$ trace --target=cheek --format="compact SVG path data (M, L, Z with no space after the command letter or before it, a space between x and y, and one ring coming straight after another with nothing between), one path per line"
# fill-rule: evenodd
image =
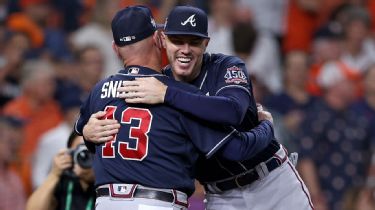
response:
M176 58L177 54L176 56L177 52L177 49L172 47L168 47L167 49L166 47L166 51L167 57L169 61L169 62L173 62Z

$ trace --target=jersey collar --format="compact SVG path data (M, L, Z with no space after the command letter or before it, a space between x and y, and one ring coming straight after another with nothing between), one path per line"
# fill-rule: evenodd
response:
M161 75L161 73L160 73L155 70L145 67L136 65L131 65L133 66L128 66L124 69L119 72L120 74L135 75Z

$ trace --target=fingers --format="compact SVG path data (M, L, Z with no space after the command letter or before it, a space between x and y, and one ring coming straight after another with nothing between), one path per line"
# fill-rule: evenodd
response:
M98 129L105 128L103 129L114 128L119 128L120 126L118 122L116 121L118 120L112 119L105 119L101 120L98 120L97 123L99 127L100 125L100 128Z
M259 103L256 104L257 108L258 111L263 111L264 110L262 105Z
M120 124L118 124L117 122L114 124L103 124L101 127L100 125L92 136L90 140L96 143L103 143L113 139L114 135L118 133L119 132Z
M106 112L104 111L101 111L97 112L91 115L91 118L94 118L99 119L105 116L106 114Z
M131 104L140 103L149 103L149 100L145 99L147 98L139 97L128 97L130 98L126 98L125 101L127 103L133 103Z
M154 104L163 103L166 94L167 86L165 85L157 79L153 77L145 77L141 78L137 78L132 81L123 81L123 86L117 88L118 96L119 98L123 98L128 103L137 103Z
M116 134L113 132L118 131L119 127L120 129L120 124L115 120L103 120L99 121L100 125L97 127L96 132L101 132L107 135L112 134Z
M140 86L126 85L128 86L122 86L117 88L117 92L133 92L142 90Z
M62 171L67 169L71 167L72 167L72 157L71 157L66 149L62 150L60 150L58 154L54 157L54 160L52 168L52 173L57 174L55 175L59 175L63 172Z
M120 126L120 124L116 121L118 120L110 119L103 119L103 120L91 117L89 121L84 127L83 130L83 134L86 140L90 141L94 143L102 143L105 141L111 140L112 139L114 134L118 133Z
M124 98L126 99L131 98L129 99L134 98L142 98L146 96L145 92L134 91L130 92L126 91L128 92L122 92L118 94L119 99L120 98Z
M266 111L258 111L258 120L260 121L265 120L269 120L272 124L273 122L273 118L270 112Z
M113 139L115 137L113 136L114 134L111 135L103 136L99 138L98 138L97 142L100 143L104 143ZM117 133L116 131L115 135Z
M122 87L126 87L139 86L141 82L142 81L137 80L134 80L130 81L123 81L122 84L121 88Z
M117 87L118 97L120 98L124 98L124 99L128 98L143 97L145 96L144 86L140 86L139 82L133 81L124 81L125 85L118 88ZM131 82L130 84L126 83L125 82Z

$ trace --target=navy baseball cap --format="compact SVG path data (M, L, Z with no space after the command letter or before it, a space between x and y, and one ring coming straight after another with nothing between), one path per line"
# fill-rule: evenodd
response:
M112 20L111 25L113 36L114 41L116 45L121 47L127 45L135 43L149 37L154 33L157 28L155 21L149 8L144 6L129 6L117 12Z
M207 30L208 28L208 21L206 13L202 10L198 8L190 6L176 6L170 13L167 18L164 29L164 33L168 35L189 35L198 36L204 38L209 38Z

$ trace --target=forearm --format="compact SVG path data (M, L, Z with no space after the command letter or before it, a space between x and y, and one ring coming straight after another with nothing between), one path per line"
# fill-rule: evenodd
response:
M263 120L259 125L248 132L244 132L240 133L240 136L234 138L221 148L220 152L221 156L227 159L235 161L241 161L249 159L256 155L259 152L266 148L269 143L274 139L274 133L272 125L268 120Z
M34 209L43 210L49 210L53 209L56 205L56 201L53 193L56 186L60 179L61 178L57 175L52 173L50 173L42 185L34 191L28 200L26 206L26 210L36 210Z
M243 92L237 90L232 96L208 96L196 94L184 91L177 88L172 87L168 87L165 98L165 103L166 103L178 109L189 113L199 118L209 121L217 123L221 123L229 125L237 125L241 123L246 113L247 109L249 105L249 101L247 93Z
M305 182L312 196L314 195L318 195L322 192L321 191L318 179L317 174L316 168L313 162L309 159L301 159L299 162L298 167L299 173L300 171L301 176Z

